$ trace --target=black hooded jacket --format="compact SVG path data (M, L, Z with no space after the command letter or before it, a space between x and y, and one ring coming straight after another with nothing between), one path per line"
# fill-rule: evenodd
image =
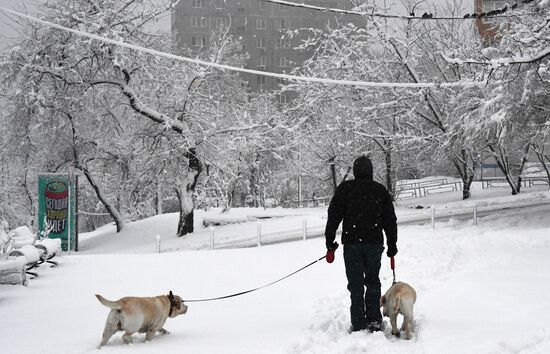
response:
M371 160L363 155L355 160L353 168L354 180L345 181L338 186L328 208L328 218L325 233L327 245L333 244L339 224L343 219L343 227L341 240L342 244L365 243L383 245L384 241L382 230L384 230L389 248L395 246L397 241L397 230L396 217L391 196L383 185L373 180L373 170Z

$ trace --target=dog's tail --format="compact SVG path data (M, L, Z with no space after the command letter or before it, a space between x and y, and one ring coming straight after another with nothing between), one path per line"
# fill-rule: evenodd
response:
M111 301L106 299L100 295L99 294L95 294L96 298L105 306L112 309L119 309L119 311L122 307L122 305L117 301Z
M400 306L400 297L398 297L400 296L396 297L395 303L393 305L393 312L397 314L399 312Z

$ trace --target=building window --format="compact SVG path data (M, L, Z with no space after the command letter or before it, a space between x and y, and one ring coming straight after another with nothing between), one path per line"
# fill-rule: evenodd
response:
M216 18L216 27L219 28L224 28L225 26L225 18Z
M265 49L266 45L266 41L264 37L257 37L257 48Z
M282 67L287 67L289 66L290 62L286 57L280 57L279 60L279 66Z
M266 65L266 57L264 56L260 56L259 59L259 67L265 69Z
M266 77L262 75L258 75L257 78L257 83L261 90L265 86L266 82Z
M265 1L263 0L258 0L258 9L261 10L265 10L266 6Z
M263 30L267 29L266 28L266 19L262 18L258 18L257 20L256 18L256 29Z
M206 27L206 18L204 17L199 17L193 16L191 20L192 20L192 27L199 27L203 28Z
M217 10L224 9L225 9L225 0L216 0L216 8Z
M290 29L290 22L286 19L280 19L278 29L281 30L285 30L285 31Z
M205 8L206 6L205 4L206 0L192 0L192 7L195 8Z
M191 41L191 46L198 48L202 48L206 46L206 38L203 36L192 36Z
M504 7L512 5L516 1L504 0L506 1L500 0L484 0L483 2L482 0L483 12L486 12L484 13L491 11L504 8Z
M291 48L291 39L288 37L282 37L279 39L278 46L280 48Z

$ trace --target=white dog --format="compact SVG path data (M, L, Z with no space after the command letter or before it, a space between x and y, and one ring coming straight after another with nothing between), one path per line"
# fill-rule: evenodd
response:
M414 317L413 308L416 301L416 292L411 286L403 282L397 282L391 286L389 290L380 298L380 305L383 309L383 315L390 318L390 322L392 327L392 334L398 337L401 335L397 327L397 316L400 312L404 317L401 330L405 331L406 339L411 339L412 337L411 333Z
M100 295L96 294L97 299L105 306L111 309L107 319L102 339L99 347L105 345L112 335L118 331L125 331L122 338L125 343L131 343L130 336L134 333L146 333L146 340L148 341L152 339L157 331L163 334L169 333L163 327L166 320L169 317L173 318L187 312L187 307L179 296L175 295L170 291L168 295L162 295L154 297L125 297L115 301L111 301L104 298Z

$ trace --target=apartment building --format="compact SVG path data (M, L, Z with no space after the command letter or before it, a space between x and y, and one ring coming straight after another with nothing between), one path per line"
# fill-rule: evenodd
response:
M229 33L242 40L243 51L248 52L250 57L246 68L279 73L289 73L291 69L300 65L312 54L294 49L307 34L304 32L292 38L285 33L290 30L306 28L324 28L329 22L333 23L343 16L338 14L273 3L262 0L182 0L175 6L171 18L171 27L177 47L185 45L197 51L207 46L211 34L215 29L220 27L229 28ZM243 74L249 83L251 91L272 90L278 87L279 79L259 75ZM300 0L299 2L317 6L344 9L352 9L351 0ZM360 18L351 19L352 16L347 16L345 21L364 21ZM283 104L288 98L283 94L279 99Z

